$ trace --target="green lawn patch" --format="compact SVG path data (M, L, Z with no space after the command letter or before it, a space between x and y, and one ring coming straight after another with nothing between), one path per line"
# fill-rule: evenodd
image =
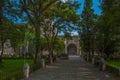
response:
M110 72L111 73L116 76L120 76L120 61L119 60L117 61L106 61L106 71Z
M27 63L31 66L29 67L32 68L34 64L32 60L24 60L26 61L22 60L15 60L9 59L11 60L3 60L3 64L4 65L0 66L0 80L7 80L15 76L19 78L22 76L23 76L23 69L24 63L28 62Z
M106 61L106 64L116 68L120 68L120 60L116 61Z

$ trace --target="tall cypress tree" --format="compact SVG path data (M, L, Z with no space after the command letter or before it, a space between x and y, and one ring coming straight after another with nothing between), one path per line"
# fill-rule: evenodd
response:
M85 0L84 5L84 9L81 15L81 17L82 21L81 19L82 33L79 35L81 35L81 39L82 43L83 47L82 45L84 51L88 53L89 55L89 59L91 59L91 52L95 52L93 51L94 47L94 43L92 42L94 38L93 34L94 30L94 17L95 17L93 9L91 8L92 6L92 0Z

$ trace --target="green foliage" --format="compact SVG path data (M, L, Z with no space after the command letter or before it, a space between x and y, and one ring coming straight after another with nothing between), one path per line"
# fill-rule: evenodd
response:
M120 11L119 13L120 8L119 6L120 2L118 0L114 0L113 2L113 0L107 1L108 0L103 0L102 4L102 8L103 12L101 16L99 18L96 24L97 28L96 33L96 46L99 50L100 51L103 53L109 54L108 55L113 53L116 52L120 52L118 51L119 45L119 37L118 37L120 33L120 27L119 27L120 25L118 21L119 19L120 21L120 16L117 15L120 15Z
M10 34L9 35L10 31L9 29L11 28L11 27L13 23L8 19L5 18L1 20L3 21L2 25L0 25L0 38L1 40L1 36L4 40L8 39Z
M63 49L63 44L62 45L59 43L63 43L59 41L57 39L58 33L63 32L65 32L72 31L77 23L79 19L79 15L75 13L77 12L76 11L79 7L78 3L76 2L78 1L67 1L66 3L58 2L57 2L50 6L47 10L43 12L42 18L43 22L41 20L41 22L43 33L47 43L46 45L49 52L49 55L52 56L54 51L54 50L58 53L62 53Z
M58 55L62 54L64 50L65 46L64 41L62 40L58 37L56 40L55 51L57 54Z
M67 33L64 33L64 38L68 39L72 39L72 37L70 33L69 32L65 32Z
M20 24L22 25L16 25L18 24L11 26L10 30L10 34L9 38L11 42L12 47L15 49L16 49L24 45L25 33L25 25ZM18 37L18 35L19 35L19 36Z
M80 41L81 45L81 49L84 51L89 52L94 48L94 44L95 38L94 34L95 28L94 30L96 19L96 15L94 13L93 9L91 8L92 6L92 0L88 1L90 0L85 0L84 10L83 11L81 15L81 19L82 17L80 25L78 28L79 29L79 33L81 40Z
M45 49L45 51L47 47L46 46L46 39L42 37L40 39L40 48L41 50Z
M57 2L53 5L49 7L49 9L45 11L42 17L44 17L46 19L47 18L48 20L48 18L53 21L54 21L53 28L54 26L53 30L55 30L55 31L60 33L61 32L65 32L74 30L75 26L75 24L76 26L79 20L80 19L78 14L76 14L77 9L80 7L80 4L76 2L78 1L72 1L74 2L70 1L65 2L67 3ZM47 26L48 28L50 27L48 26Z
M50 63L49 59L49 55L42 55L41 58L45 60L45 63L46 65Z

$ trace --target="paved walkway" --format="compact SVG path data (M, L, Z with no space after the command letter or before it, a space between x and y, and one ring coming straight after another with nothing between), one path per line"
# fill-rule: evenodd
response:
M96 68L92 65L88 63L87 63L80 59L80 57L76 56L70 56L70 59L68 60L60 60L46 67L48 68L44 69L40 69L37 71L31 74L29 80L116 80L114 79L108 75L98 70L98 68Z

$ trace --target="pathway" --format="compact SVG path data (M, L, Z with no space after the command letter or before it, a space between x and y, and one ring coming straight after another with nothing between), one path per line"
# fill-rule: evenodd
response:
M71 59L67 60L60 60L46 67L48 68L44 69L40 69L37 71L31 74L29 80L114 80L116 79L111 79L113 78L108 75L98 70L98 68L96 68L92 65L88 63L87 63L80 59L80 57L76 56L71 56L69 58Z

